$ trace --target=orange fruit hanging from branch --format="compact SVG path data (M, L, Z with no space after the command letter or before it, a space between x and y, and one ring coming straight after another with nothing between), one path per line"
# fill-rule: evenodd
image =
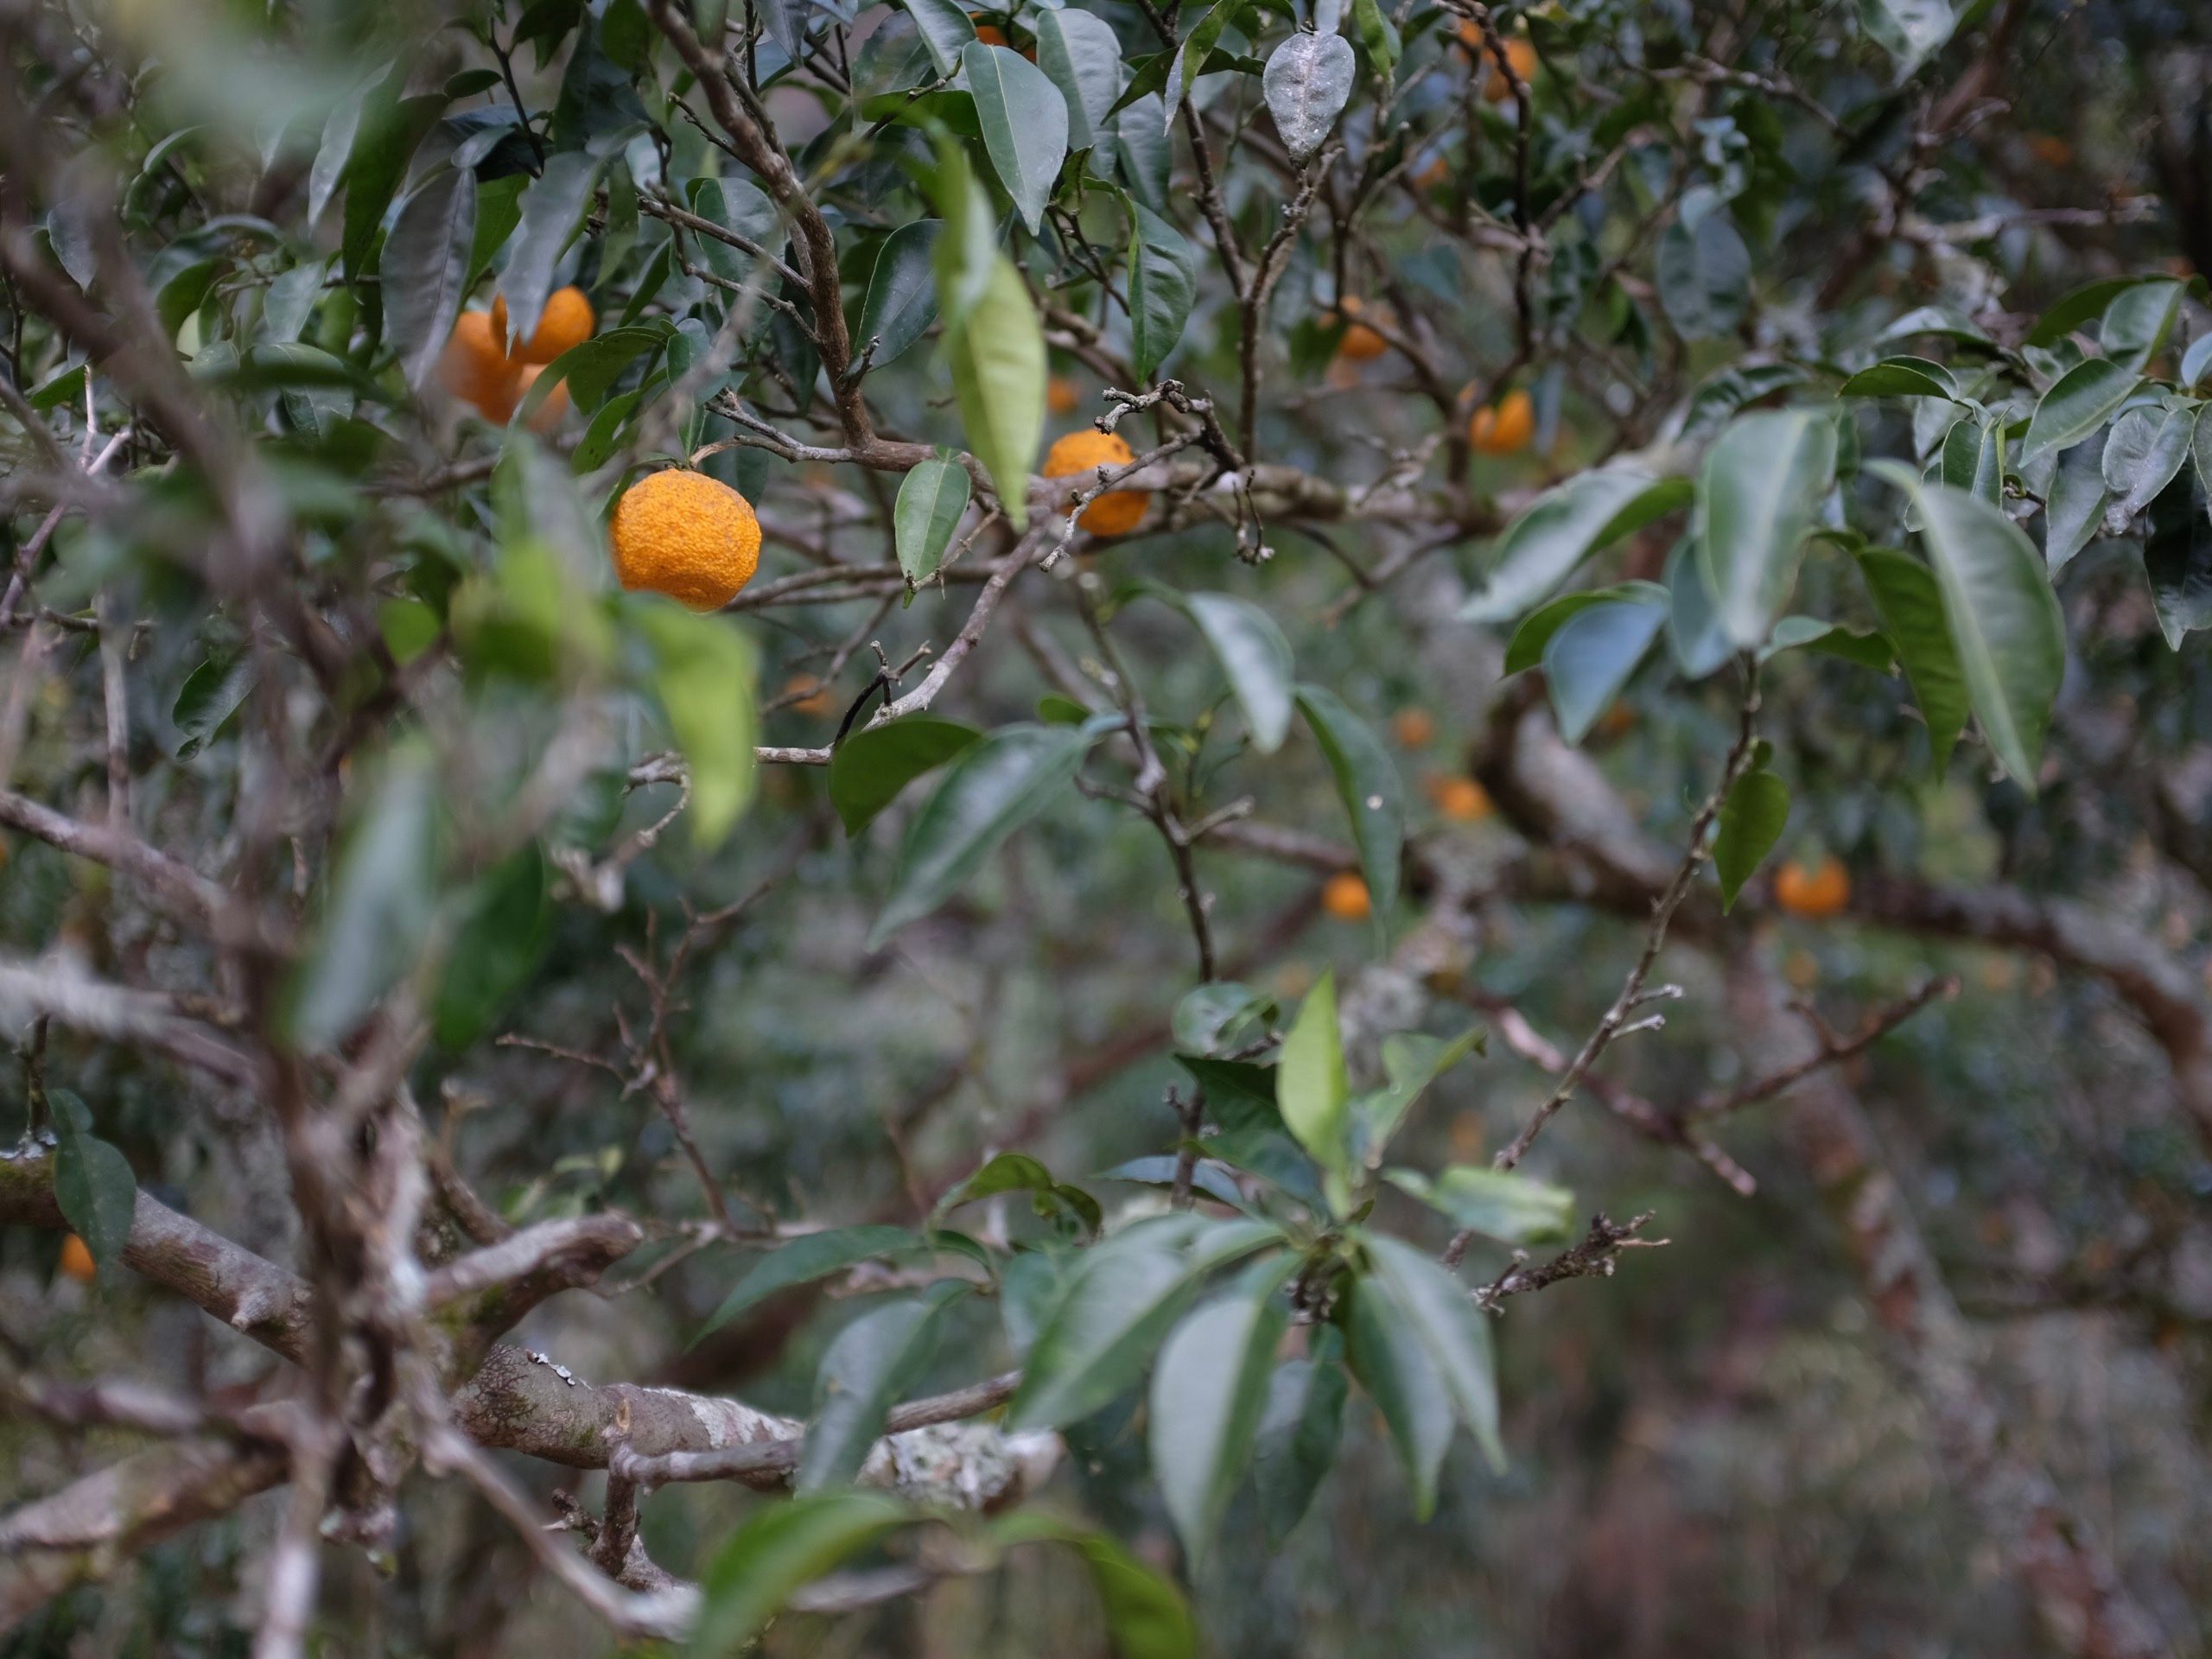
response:
M617 577L624 589L662 593L697 611L713 611L728 603L749 582L757 568L762 533L753 507L741 493L703 474L671 468L648 475L632 486L619 500L609 528Z
M1048 480L1084 476L1086 487L1095 484L1097 467L1124 467L1136 458L1129 445L1120 435L1084 429L1062 436L1049 448L1041 471ZM1099 497L1084 508L1077 522L1085 531L1101 537L1120 536L1135 529L1144 518L1151 499L1148 492L1116 489Z

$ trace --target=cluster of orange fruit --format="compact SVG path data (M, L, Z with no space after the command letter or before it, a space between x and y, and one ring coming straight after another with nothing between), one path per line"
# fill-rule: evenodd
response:
M1468 424L1469 443L1478 453L1494 455L1513 454L1526 448L1535 433L1535 421L1533 400L1527 390L1515 388L1492 404L1476 408ZM1363 316L1363 302L1356 296L1345 296L1338 303L1333 315L1345 324L1336 351L1338 362L1353 365L1373 361L1390 349L1387 337ZM1389 311L1379 308L1375 315L1386 327L1391 326Z
M529 393L544 365L591 337L596 318L582 290L569 285L549 296L537 327L528 340L510 346L507 309L503 297L496 298L489 311L465 311L457 321L440 360L441 380L447 391L496 424L506 424ZM565 384L556 384L528 419L531 429L542 434L556 430L567 414L570 400Z

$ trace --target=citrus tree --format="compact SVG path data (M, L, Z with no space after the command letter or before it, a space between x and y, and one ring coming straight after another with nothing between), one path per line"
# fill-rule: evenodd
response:
M2090 1291L2148 1296L2194 1238L2212 1128L2212 1015L2202 976L2207 689L2190 634L2212 621L2212 340L2203 308L2204 22L2145 2L1870 0L1857 9L1452 0L1045 0L971 13L949 0L428 0L401 7L21 3L0 10L5 586L0 603L0 1009L17 1052L0 1198L10 1270L67 1289L3 1362L23 1484L0 1524L0 1613L25 1653L126 1629L162 1651L316 1652L366 1566L404 1577L413 1651L451 1651L464 1568L423 1564L433 1515L475 1526L590 1621L570 1642L793 1643L1047 1555L1088 1576L1065 1639L1147 1657L1196 1652L1210 1562L1274 1548L1345 1465L1387 1468L1414 1517L1510 1465L1544 1370L1497 1366L1529 1296L1624 1297L1667 1237L1803 1239L1854 1285L1977 1541L2056 1651L2148 1655L2202 1638L2203 1569L2129 1557L2027 1440L1859 1091L1873 1074L1970 1137L1978 1084L1948 1069L1961 960L2021 962L2101 1034L2012 1096L2108 1089L2135 1154L2078 1172L2135 1243ZM204 1311L189 1365L159 1359L178 1300ZM180 1594L99 1587L143 1555Z

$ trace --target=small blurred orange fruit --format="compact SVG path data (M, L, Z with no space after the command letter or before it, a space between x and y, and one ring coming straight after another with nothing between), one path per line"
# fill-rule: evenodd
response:
M1477 823L1490 816L1494 807L1483 786L1470 777L1444 776L1431 779L1430 796L1443 817L1456 823Z
M1397 710L1392 720L1393 734L1400 746L1411 749L1423 748L1433 741L1435 730L1434 721L1427 711L1418 707L1408 706Z
M1831 854L1811 867L1794 859L1785 863L1775 877L1775 900L1784 912L1809 919L1827 919L1843 912L1849 903L1851 887L1848 872L1841 861Z
M810 716L821 716L830 713L834 707L833 691L830 685L808 674L799 673L791 676L785 683L782 694L787 696L801 693L786 706L794 712Z
M1049 379L1047 388L1047 405L1050 412L1058 416L1074 413L1080 404L1081 396L1076 383L1068 377L1055 375Z
M2046 166L2055 168L2068 168L2075 163L2075 154L2072 145L2065 139L2052 134L2034 134L2027 139L2028 148L2036 159Z
M582 289L571 284L548 296L534 333L526 340L508 347L509 318L504 296L495 297L490 318L494 340L517 363L542 365L550 363L568 350L591 338L595 321L593 308Z
M1533 400L1527 391L1516 388L1496 404L1476 410L1468 426L1470 444L1479 453L1494 455L1513 454L1527 446L1534 434L1535 423Z
M1322 906L1326 913L1338 920L1351 922L1365 920L1373 913L1369 888L1362 878L1353 872L1343 871L1331 876L1323 887Z
M1525 85L1532 83L1540 63L1535 48L1526 38L1516 36L1505 40L1503 62L1510 65L1514 77ZM1484 64L1486 73L1483 90L1485 101L1494 104L1507 102L1514 98L1512 82L1500 69L1498 58L1491 53ZM1461 38L1465 42L1468 29L1474 28L1476 36L1471 45L1479 51L1483 41L1480 29L1471 22L1461 25Z
M60 1271L68 1278L82 1282L88 1282L94 1279L98 1268L89 1248L80 1236L72 1232L65 1238L59 1262Z
M528 415L524 423L531 430L542 435L550 435L560 428L570 409L570 399L567 384L564 379L556 383L537 407ZM515 401L518 409L528 395L544 365L529 363L522 366L517 378Z
M1351 362L1370 361L1383 355L1389 349L1388 341L1374 327L1358 320L1362 312L1362 302L1355 296L1348 296L1339 301L1335 315L1349 322L1338 347L1338 357ZM1376 314L1387 321L1389 314L1385 311Z

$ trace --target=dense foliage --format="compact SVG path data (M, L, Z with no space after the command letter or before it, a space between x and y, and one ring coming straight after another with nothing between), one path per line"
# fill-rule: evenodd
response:
M950 0L426 0L398 6L1 3L0 1016L18 1053L0 1181L4 1651L346 1652L585 1652L636 1638L696 1651L1323 1652L2194 1652L2212 1633L2205 1452L2212 1173L2212 679L2211 313L2212 26L2149 0L1866 0L1858 8L1451 0L1040 1L970 13Z

